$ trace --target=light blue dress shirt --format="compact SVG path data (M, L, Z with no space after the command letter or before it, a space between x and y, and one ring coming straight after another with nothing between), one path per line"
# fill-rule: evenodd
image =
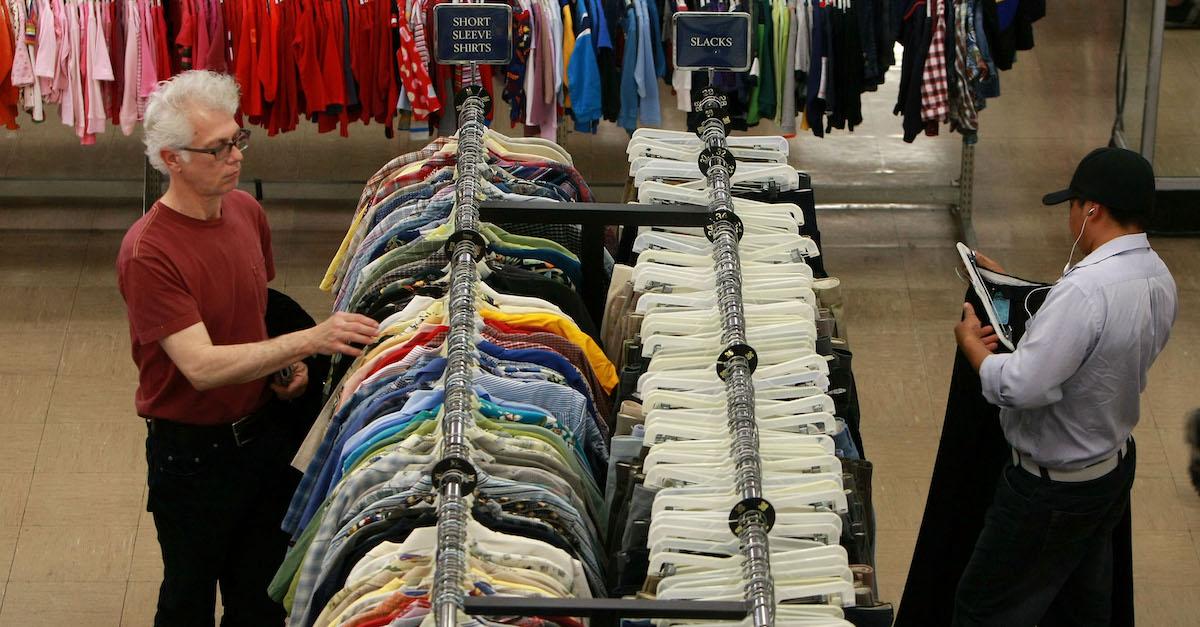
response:
M1177 312L1177 286L1161 258L1151 249L1145 233L1117 237L1098 248L1073 267L1053 286L1040 310L1032 317L1014 353L987 356L980 370L983 394L988 402L1001 407L1000 418L1007 442L1043 467L1068 470L1079 469L1111 456L1126 440L1139 420L1140 394L1146 387L1148 369L1165 346Z

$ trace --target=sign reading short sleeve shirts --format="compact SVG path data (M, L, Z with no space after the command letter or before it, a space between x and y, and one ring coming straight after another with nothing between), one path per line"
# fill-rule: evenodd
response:
M434 6L435 56L437 63L458 65L477 64L507 64L511 58L511 7L507 5L482 3L445 3Z
M675 65L678 69L691 70L746 71L751 67L750 14L737 12L676 12L673 19L675 50Z

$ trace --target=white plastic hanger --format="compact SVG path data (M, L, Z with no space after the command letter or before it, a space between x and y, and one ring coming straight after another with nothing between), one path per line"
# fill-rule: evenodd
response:
M636 129L630 140L649 139L687 145L699 145L703 147L703 141L695 133L665 129L644 127ZM779 136L730 136L726 138L727 146L747 147L774 150L785 153L790 152L790 145L787 139Z
M834 407L832 399L817 387L773 388L760 392L756 389L756 416L765 417L822 412L833 413ZM670 390L652 390L643 395L643 406L646 412L657 410L692 410L715 411L720 417L725 418L726 400L725 388L722 386L714 390L703 390L684 393Z
M798 190L799 182L796 170L787 164L761 164L747 163L740 164L730 179L730 185L738 189L763 190L772 188L781 191ZM640 164L639 170L630 173L637 186L651 180L682 181L684 185L697 189L706 189L708 183L697 164L659 159L649 163Z
M713 292L695 292L671 293L644 293L639 296L635 309L636 313L644 315L656 310L670 311L682 309L710 309L718 305L718 298ZM757 288L750 294L743 294L743 304L764 304L790 300L797 300L815 308L819 305L814 288L800 286L791 286L774 290Z
M695 161L705 147L701 144L687 145L650 139L639 138L630 141L627 147L627 154L630 162L639 158L657 158L681 161ZM728 148L739 163L756 162L787 163L788 159L787 153L771 149L749 148L736 146L732 146Z
M714 418L709 422L702 423L692 422L682 422L672 418L662 418L645 427L645 442L653 444L672 440L715 439L722 437L722 429L728 432L727 419ZM761 435L769 433L784 435L803 435L832 434L836 432L838 422L831 413L818 412L768 418L756 417L756 424Z
M652 520L648 536L648 544L654 553L653 547L663 545L673 540L685 540L717 543L737 540L726 524L729 515L718 512L689 512L667 511ZM778 521L769 533L773 545L776 539L791 538L815 541L825 545L838 545L842 531L842 519L834 512L791 513L786 521Z
M675 370L684 370L710 367L716 363L720 349L688 351L672 350L656 354L645 372L659 372ZM795 358L799 355L795 352L772 348L764 351L756 351L759 366L766 366L778 364ZM824 361L829 361L827 357L812 354Z
M747 339L752 346L759 345L766 346L776 342L775 348L783 348L784 344L791 350L803 351L808 354L814 351L817 334L815 323L807 320L793 320L789 322L774 324L763 324L748 328ZM720 329L705 332L697 329L685 335L665 334L658 334L643 336L643 356L652 357L662 350L671 350L690 351L718 349L722 351L725 347Z

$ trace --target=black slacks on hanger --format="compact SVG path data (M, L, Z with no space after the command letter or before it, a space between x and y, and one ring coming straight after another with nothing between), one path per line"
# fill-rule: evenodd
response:
M955 359L943 427L923 518L895 625L899 627L944 627L952 624L956 590L977 543L988 510L994 499L997 485L1005 468L1012 465L1011 449L1004 438L999 422L999 409L987 403L982 394L979 377L959 351ZM1112 533L1112 565L1111 626L1130 627L1134 624L1130 510L1126 503ZM1010 301L1010 313L1015 339L1023 333L1026 320L1024 296L1031 288L1003 288ZM1044 299L1046 289L1030 297L1029 309L1035 311ZM982 305L973 290L968 289L967 300L981 313Z

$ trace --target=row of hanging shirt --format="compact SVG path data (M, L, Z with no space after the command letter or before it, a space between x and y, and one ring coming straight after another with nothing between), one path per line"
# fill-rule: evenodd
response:
M663 599L742 600L746 591L739 540L727 527L728 513L740 499L728 423L726 387L712 368L723 348L711 243L694 229L670 228L641 232L635 241L636 267L618 266L609 295L603 336L610 347L623 341L649 364L622 372L640 372L623 391L610 460L606 500L610 507L610 537L621 542L613 548L614 591L620 594L641 593ZM840 457L858 457L844 423L834 416L827 357L817 352L819 294L837 288L837 279L818 279L807 261L821 254L814 241L797 233L804 220L801 207L785 202L767 203L735 198L733 207L746 228L738 246L748 342L757 348L758 366L753 376L764 495L776 509L777 520L769 535L778 624L847 625L841 608L854 605L864 591L842 546L853 486L845 481ZM706 182L694 162L704 144L692 134L643 128L635 133L629 145L630 167L640 202L707 206ZM796 171L787 165L787 141L780 137L730 137L729 148L740 161L731 182L734 191L791 190L799 184ZM658 624L694 624L678 620Z
M381 321L381 338L352 363L337 364L331 395L295 462L306 471L283 525L296 540L270 590L290 610L290 625L428 624L437 517L431 471L439 456L447 327L445 239L454 226L456 139L440 137L423 149L391 160L368 182L346 236L322 285L339 293L338 310L363 312ZM481 223L488 250L479 267L473 424L466 432L480 480L470 499L468 559L470 594L549 597L602 597L606 590L601 531L607 523L602 491L607 458L607 396L616 384L615 370L594 339L597 332L573 286L578 285L578 258L563 244ZM562 148L539 138L508 138L488 130L481 191L485 197L528 201L589 200L591 195ZM545 617L516 621L475 619L471 624L582 625L572 618Z
M524 134L553 139L564 116L573 118L575 130L594 133L603 119L629 130L661 124L661 80L666 79L680 109L691 112L691 94L707 82L707 75L672 68L671 15L686 10L741 10L753 13L753 66L747 73L716 73L715 84L728 93L735 129L774 119L788 136L803 128L819 135L834 128L851 130L862 121L861 94L878 89L894 59L893 43L905 46L898 106L908 142L945 124L973 136L985 99L999 95L998 70L1011 68L1016 49L1033 47L1031 24L1045 13L1044 0L704 0L512 0L514 59L505 67L482 66L482 84L509 103L509 123L524 125ZM4 0L0 10L0 122L13 129L20 111L44 120L44 103L59 103L61 119L87 144L110 123L130 134L144 111L145 98L156 82L188 68L234 73L242 90L241 114L271 134L294 130L303 116L315 122L322 133L336 129L346 136L350 122L381 123L389 137L397 126L427 137L453 98L446 87L462 70L432 62L432 8L444 0L169 0L165 5L157 0Z
M104 132L109 122L129 135L144 113L147 98L157 82L173 75L166 37L166 20L163 6L155 0L7 0L0 4L0 123L16 130L18 113L27 112L35 122L45 121L45 104L57 104L62 124L72 127L82 144L95 144L97 134Z

